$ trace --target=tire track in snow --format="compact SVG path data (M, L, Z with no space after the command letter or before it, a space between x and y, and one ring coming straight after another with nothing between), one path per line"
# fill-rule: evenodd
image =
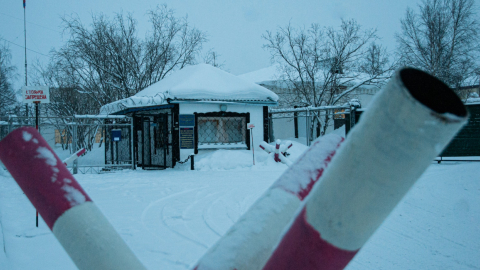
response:
M166 227L171 231L182 238L186 240L196 244L206 249L208 248L208 246L200 241L195 239L180 232L171 225L168 224L166 220L167 220L166 216L171 217L173 216L171 216L165 215L165 209L167 205L162 206L161 215L161 220L165 227ZM179 218L182 222L181 226L188 230L185 225L186 221L183 216L174 216L174 218Z
M202 218L207 227L211 229L218 237L219 237L223 236L215 229L213 224L209 224L212 223L208 221L208 215L213 206L214 205L222 199L224 197L220 197L213 201L210 207L204 209L204 210L202 213Z
M174 193L150 203L143 211L141 217L141 221L143 226L150 234L158 239L157 244L152 245L151 249L158 253L162 260L167 261L173 265L182 266L182 268L188 269L207 248L193 239L184 236L165 222L165 208L183 196L193 193L197 193L205 187L201 187L199 188L190 189L175 193ZM189 248L189 252L180 251L174 248L184 246ZM179 243L185 243L180 245Z
M158 228L158 225L163 224L165 225L165 227L173 232L179 234L164 222L164 210L167 205L169 201L176 197L203 189L204 188L197 188L193 189L186 190L172 194L155 201L151 203L143 210L141 218L142 220L142 225L152 234L156 236L161 239L163 238L164 232L160 233L163 235L158 235L158 229L151 229L154 228ZM149 221L145 221L153 216L157 216L154 214L159 214L159 223L155 225L155 222ZM182 238L186 238L183 235Z
M203 218L207 226L220 237L225 234L228 230L236 221L236 219L231 217L230 211L231 212L232 207L241 205L236 200L232 200L233 194L231 194L235 192L229 191L230 192L225 191L223 195L212 202L208 208L206 208L203 214ZM215 209L217 205L221 206L222 211L218 211L221 209ZM212 212L216 214L213 218ZM230 204L235 201L234 205Z
M191 234L195 236L197 240L198 239L203 239L202 243L204 243L207 248L215 242L220 236L211 226L206 222L204 214L206 210L210 208L213 203L221 192L216 191L216 192L205 194L198 193L195 201L186 207L182 214L183 214L187 221L186 226Z

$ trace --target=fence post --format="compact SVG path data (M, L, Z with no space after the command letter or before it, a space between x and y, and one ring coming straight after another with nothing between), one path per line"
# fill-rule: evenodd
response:
M294 133L295 138L298 138L299 137L298 132L298 112L294 112ZM294 109L298 108L298 106L294 106Z
M74 154L77 150L77 123L75 122L73 122L72 135L72 150ZM78 160L74 160L73 165L73 174L77 174L78 172Z
M311 142L310 144L310 127L309 129L310 115L309 108L307 108L306 115L306 145L309 146L310 146Z
M269 113L269 142L271 142L275 141L274 131L273 126L273 114L271 113Z
M350 129L352 129L356 124L356 110L361 107L360 103L359 105L358 102L359 101L355 102L357 100L352 99L349 103L350 107Z
M9 119L8 132L9 133L13 131L13 119Z
M131 125L130 127L131 133L130 131L131 137L130 135L131 146L130 148L131 152L132 170L133 170L137 169L135 168L134 149L134 117L131 117L130 121Z
M355 121L356 107L352 105L350 107L350 129L352 129L355 125L356 124Z

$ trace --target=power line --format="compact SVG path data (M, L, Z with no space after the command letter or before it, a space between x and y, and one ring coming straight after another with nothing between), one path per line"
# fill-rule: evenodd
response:
M19 45L15 43L5 39L1 37L0 38L0 39L12 44L24 49L25 47L21 45ZM48 55L32 50L27 48L27 50L38 54L46 57L50 57Z
M35 25L46 29L57 33L62 34L62 32L57 30L52 29L42 25L28 21L27 22L27 23ZM24 20L7 14L2 12L0 12L0 14L13 18L18 20L22 21Z

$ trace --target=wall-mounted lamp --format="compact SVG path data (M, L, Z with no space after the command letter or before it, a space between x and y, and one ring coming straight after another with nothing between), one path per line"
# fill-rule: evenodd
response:
M220 110L223 112L225 112L227 109L227 105L225 104L221 104L220 106Z

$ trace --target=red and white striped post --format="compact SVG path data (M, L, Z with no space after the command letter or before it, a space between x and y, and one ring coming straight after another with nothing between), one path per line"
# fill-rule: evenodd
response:
M65 166L70 162L74 161L75 160L85 153L87 149L83 148L82 149L76 152L72 155L66 159L65 158L62 162Z
M281 142L278 138L276 141L275 149L274 160L277 162L281 162L280 157L279 159L280 149L280 144Z
M43 138L33 127L23 127L13 131L0 142L0 159L42 217L79 269L144 269L144 267L71 174L62 162Z
M318 269L335 270L344 268L385 219L414 183L466 122L468 114L460 99L444 84L437 79L421 71L407 68L399 70L387 85L376 97L340 148L326 171L319 184L315 185L304 206L296 217L263 269L267 270L298 269Z

